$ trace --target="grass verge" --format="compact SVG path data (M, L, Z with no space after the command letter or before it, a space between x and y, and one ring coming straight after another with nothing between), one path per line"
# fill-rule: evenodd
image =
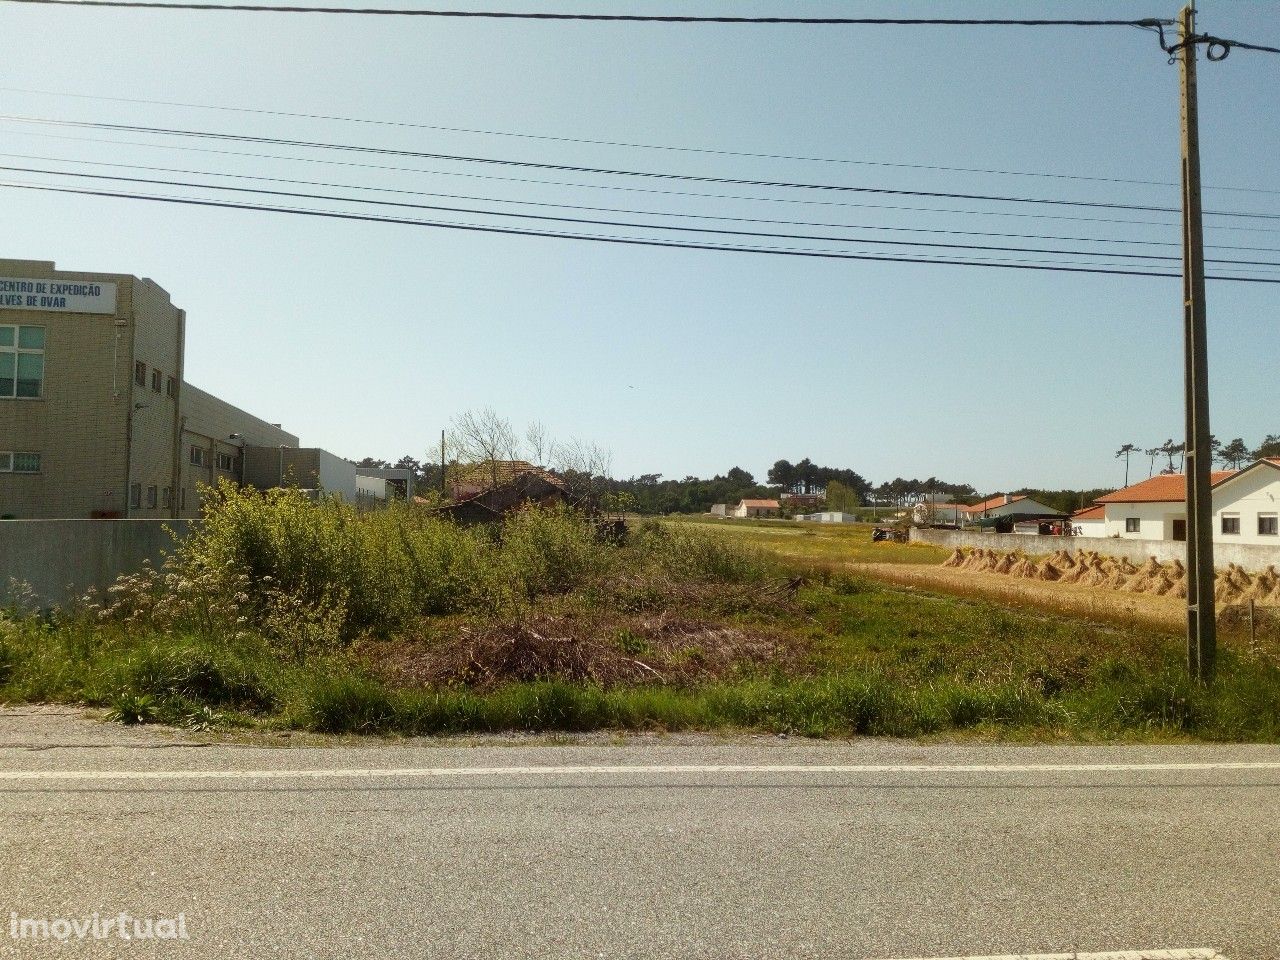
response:
M1229 647L1222 652L1218 681L1205 688L1188 681L1180 665L1178 637L1159 630L1118 627L956 598L896 591L854 578L834 577L802 587L788 608L754 618L793 640L784 659L758 659L719 674L674 672L668 682L643 682L628 675L569 678L534 666L520 679L477 686L462 679L430 685L406 681L361 647L293 660L259 638L213 639L195 635L24 620L8 622L0 635L0 702L63 701L106 707L121 722L165 722L193 728L248 725L332 733L424 735L509 731L676 730L744 729L812 736L970 736L1027 740L1280 741L1280 670L1274 657ZM628 659L669 663L672 648L645 650L638 632L617 633L617 649ZM615 636L597 611L591 629L599 636ZM466 620L453 625L479 631L491 622ZM751 619L736 626L750 633Z

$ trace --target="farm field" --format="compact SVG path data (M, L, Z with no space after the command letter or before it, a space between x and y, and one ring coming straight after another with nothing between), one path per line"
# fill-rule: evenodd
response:
M900 587L975 599L1120 625L1130 624L1179 632L1185 623L1185 601L1173 592L1164 595L1118 590L1108 585L1017 578L987 570L955 569L943 566L951 551L925 544L872 543L870 523L841 525L759 520L714 520L703 518L680 518L679 522L711 530L730 539L754 544L798 564L807 564L827 570L843 570ZM1245 614L1239 597L1220 599L1220 611L1228 635L1241 631ZM1274 634L1277 617L1272 604L1265 602L1258 609L1258 622ZM1031 555L1047 555L1052 551L1046 548Z

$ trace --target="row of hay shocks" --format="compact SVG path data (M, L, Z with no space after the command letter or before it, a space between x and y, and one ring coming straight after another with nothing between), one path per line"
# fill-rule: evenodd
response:
M1182 562L1175 560L1166 565L1151 557L1140 567L1124 558L1115 558L1090 551L1080 551L1074 555L1063 549L1039 561L1017 552L1006 553L980 548L970 550L956 549L942 566L994 573L1033 580L1110 588L1115 590L1186 598L1186 568ZM1216 574L1215 599L1219 604L1246 606L1251 637L1256 637L1255 606L1280 606L1280 574L1274 565L1257 574L1251 574L1233 563Z
M1074 555L1062 549L1039 561L1017 552L1005 553L987 549L956 549L942 566L995 573L1036 580L1106 587L1127 592L1169 595L1181 598L1186 596L1186 569L1182 562L1175 560L1165 566L1151 557L1140 567L1125 559L1105 556L1092 551L1081 551ZM1215 600L1224 603L1241 603L1253 598L1258 604L1280 604L1280 574L1273 565L1259 574L1250 574L1234 563L1216 574Z

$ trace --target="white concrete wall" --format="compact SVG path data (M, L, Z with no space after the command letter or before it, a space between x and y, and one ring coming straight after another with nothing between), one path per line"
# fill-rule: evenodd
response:
M811 522L828 523L852 523L856 522L856 517L852 514L836 511L830 511L826 512L820 512L802 515L798 515L795 519Z
M1213 497L1213 526L1215 542L1266 545L1280 548L1280 536L1258 534L1258 515L1280 515L1280 469L1264 465L1215 489ZM1239 518L1240 534L1232 535L1222 533L1222 515L1235 513Z
M323 449L317 450L319 484L326 494L335 494L350 502L354 502L357 495L357 476L354 464Z
M1075 520L1071 523L1080 529L1080 535L1087 537L1106 537L1106 525L1105 518L1100 518L1091 520Z
M120 575L138 572L146 559L158 567L176 547L175 535L179 540L190 531L191 521L183 519L57 520L0 520L0 594L7 591L10 579L30 584L43 607L63 605L93 587L103 590L115 582Z

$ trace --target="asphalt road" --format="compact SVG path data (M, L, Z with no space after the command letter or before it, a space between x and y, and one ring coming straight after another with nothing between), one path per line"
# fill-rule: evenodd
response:
M218 743L173 731L125 730L50 712L0 712L0 956L258 957L891 958L1210 948L1233 960L1280 958L1280 749L1269 747L1051 747L923 745L890 741L823 743L765 738L602 738L552 745L517 740L274 746ZM123 910L135 918L184 918L187 940L36 940L11 936L19 919L115 917Z

